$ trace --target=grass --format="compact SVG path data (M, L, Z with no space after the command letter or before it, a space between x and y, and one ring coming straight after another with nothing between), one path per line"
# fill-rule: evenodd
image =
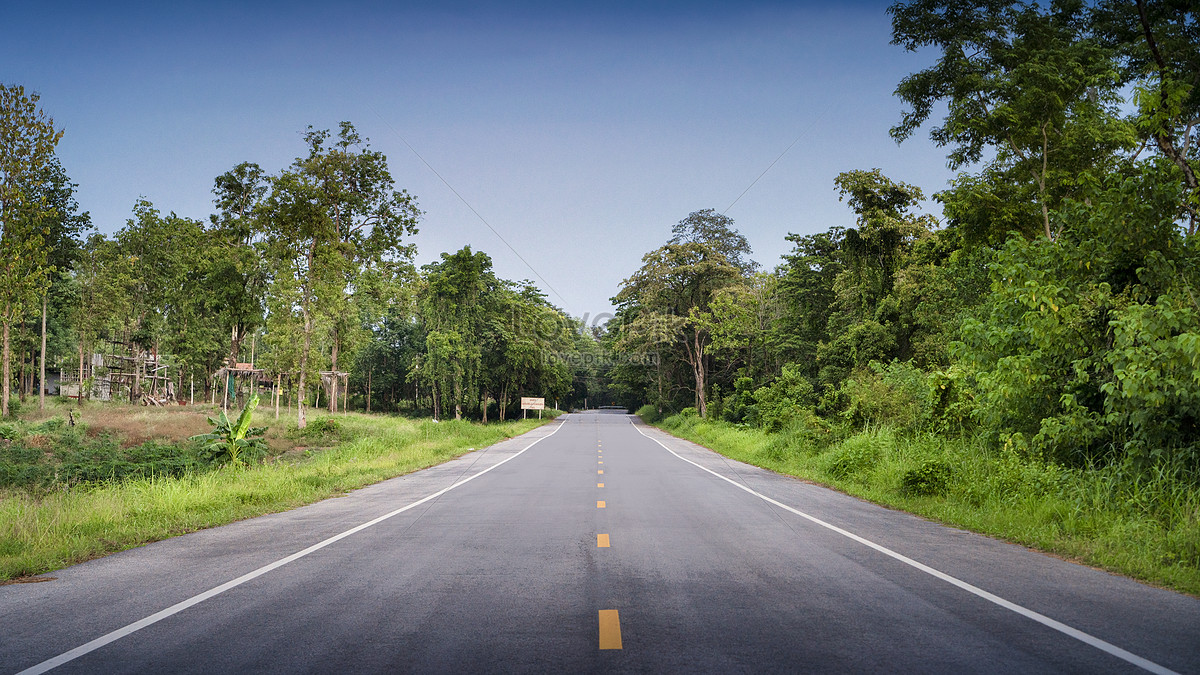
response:
M0 582L43 573L103 555L196 530L293 508L439 463L530 430L552 418L483 425L470 422L418 420L374 415L310 413L310 428L299 432L293 418L276 420L271 410L255 414L255 425L272 425L267 436L273 452L265 463L241 467L192 467L176 476L164 473L54 484L46 487L0 489ZM206 417L214 412L203 407L148 409L115 404L87 404L76 436L107 439L108 449L125 451L151 444L185 454L189 446L183 439L208 430ZM27 433L60 416L62 410L49 409L17 423Z
M793 427L777 433L677 415L658 423L662 429L740 461L810 480L883 505L908 511L943 523L1004 539L1182 592L1200 596L1200 488L1163 468L1147 472L1119 465L1088 469L1071 469L989 450L978 438L951 438L930 434L903 434L885 426L840 436Z

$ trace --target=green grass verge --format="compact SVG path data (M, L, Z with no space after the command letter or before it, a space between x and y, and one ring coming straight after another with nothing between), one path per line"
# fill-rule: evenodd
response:
M929 434L904 435L886 427L862 431L839 440L814 438L812 431L793 428L777 433L676 415L657 424L663 430L711 449L733 459L826 485L849 494L954 526L1000 538L1193 595L1200 595L1200 489L1165 473L1134 473L1119 466L1085 470L1071 469L988 450L978 439L945 437Z
M10 489L0 492L0 581L44 573L103 555L196 530L304 505L350 490L447 461L474 448L482 448L549 422L551 417L484 425L469 422L416 420L354 414L329 416L336 422L319 433L299 433L291 423L259 413L255 424L273 424L273 431L315 443L309 449L277 457L265 464L186 473L180 477L158 476L101 482L48 491Z

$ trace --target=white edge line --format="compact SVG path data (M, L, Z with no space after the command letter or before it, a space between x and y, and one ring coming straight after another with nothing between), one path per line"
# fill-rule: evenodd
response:
M566 422L561 422L552 432L540 437L518 452L501 461L426 497L347 530L290 555L171 606L52 658L18 672L17 675L39 675L78 658L227 591L328 546L354 534L439 497L448 492L479 477L519 456L543 440L555 434Z
M631 423L640 434L653 441L678 458L744 491L754 495L769 503L875 550L979 597L1046 626L1152 673L1163 675L1178 675L1178 673L1096 637L1020 605L1007 600L943 572L907 557L895 551L773 499L680 455L659 440L644 433L631 418Z

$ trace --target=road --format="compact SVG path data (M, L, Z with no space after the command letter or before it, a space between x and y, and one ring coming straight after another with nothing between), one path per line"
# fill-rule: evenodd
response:
M0 586L0 673L439 672L1200 672L1200 601L867 503L829 490L732 461L643 425L625 414L574 414L523 436L429 469L299 509L170 539L55 572L51 582Z

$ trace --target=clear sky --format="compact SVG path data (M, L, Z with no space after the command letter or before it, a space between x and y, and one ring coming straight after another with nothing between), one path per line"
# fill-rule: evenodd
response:
M930 65L932 57L892 47L886 2L530 2L500 3L230 2L64 3L51 1L4 6L5 38L0 44L0 81L26 85L65 132L58 152L98 230L111 234L123 226L140 195L163 211L205 220L212 211L212 180L241 161L254 161L273 174L303 152L302 131L309 125L334 129L346 119L386 155L397 184L415 194L425 214L417 239L419 264L468 244L491 255L500 277L535 280L553 302L576 316L596 317L612 310L609 300L647 252L666 242L672 225L699 208L726 211L754 247L754 258L770 269L790 247L784 236L853 224L853 214L838 200L832 181L840 171L879 167L890 177L935 193L950 179L943 154L922 136L899 146L887 135L904 108L892 93L902 76ZM420 161L406 141L453 187L453 191ZM471 211L472 207L519 253L519 257Z

